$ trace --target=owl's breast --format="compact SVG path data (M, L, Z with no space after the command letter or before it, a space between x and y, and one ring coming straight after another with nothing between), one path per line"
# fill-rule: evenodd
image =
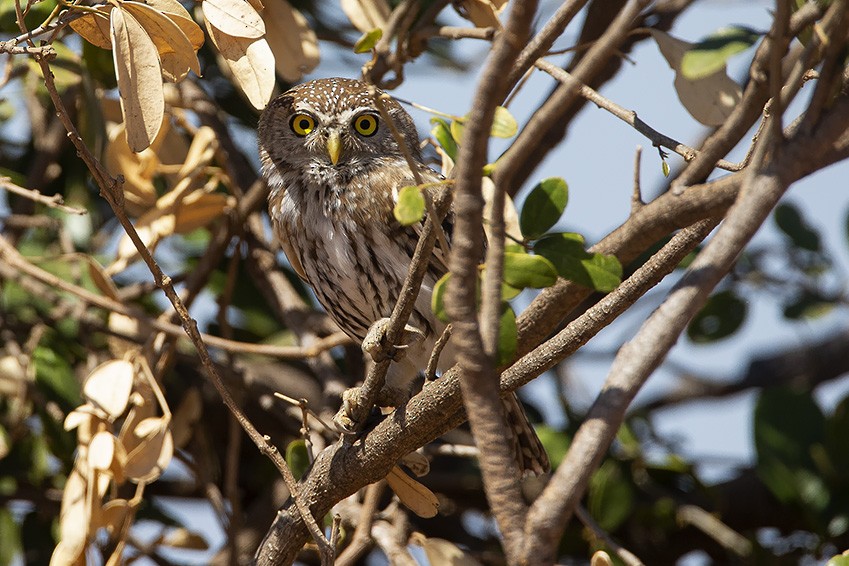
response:
M349 184L349 193L332 195L333 191L319 182L308 182L296 187L289 185L279 198L270 200L270 212L280 239L289 241L287 252L296 256L289 261L300 264L303 276L312 287L318 300L344 331L356 339L362 340L373 322L391 314L409 267L411 251L416 245L408 231L400 229L392 216L391 210L364 210L350 203L350 194L363 189ZM430 285L426 285L420 300L429 309ZM337 199L328 203L328 198Z

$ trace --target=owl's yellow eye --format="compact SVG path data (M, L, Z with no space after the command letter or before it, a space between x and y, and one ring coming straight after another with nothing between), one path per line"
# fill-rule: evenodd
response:
M291 128L296 135L301 136L305 136L312 132L315 127L315 120L308 114L299 113L292 118L290 124Z
M371 114L364 114L355 118L353 122L354 129L361 135L366 136L372 136L377 130L378 124L377 117Z

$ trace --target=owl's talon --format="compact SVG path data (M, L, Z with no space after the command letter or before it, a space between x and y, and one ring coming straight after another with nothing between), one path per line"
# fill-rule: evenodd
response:
M356 387L344 391L342 395L342 404L339 410L333 419L335 423L345 431L350 433L355 431L357 423L352 417L357 413L359 394L360 388Z
M377 363L389 358L397 362L403 355L403 350L425 338L425 334L419 329L409 324L405 325L404 331L400 340L400 344L386 345L386 336L387 330L390 320L389 318L382 318L371 325L366 336L363 341L362 346L363 352L368 354Z

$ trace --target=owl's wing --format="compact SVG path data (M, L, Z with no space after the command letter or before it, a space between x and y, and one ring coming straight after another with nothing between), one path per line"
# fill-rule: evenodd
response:
M281 247L289 261L290 265L301 279L308 282L303 268L297 256L293 247L287 238L284 238L277 230L278 237Z
M301 279L308 282L304 269L290 241L288 233L284 224L279 221L274 214L270 214L271 218L273 230L281 247L289 261L290 265ZM273 193L269 202L269 210L281 210L281 203L285 195L285 188Z
M429 269L432 274L438 279L448 272L448 266L450 249L443 249L441 243L442 239L438 238L434 246ZM450 248L452 239L454 222L454 210L452 204L441 224L442 229L445 236L445 240ZM422 179L425 183L436 182L444 180L443 176L421 163L419 171L421 175ZM423 228L423 223L419 222L410 227L415 233L415 237L414 242L418 242ZM429 190L432 197L439 189L437 186ZM406 184L415 182L410 180Z

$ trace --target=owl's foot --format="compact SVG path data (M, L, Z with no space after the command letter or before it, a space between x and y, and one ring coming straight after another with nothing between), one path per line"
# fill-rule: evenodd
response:
M387 338L386 336L390 318L382 318L371 325L365 338L362 344L362 348L363 352L368 354L377 364L389 357L397 362L403 355L403 350L425 338L425 333L421 330L409 324L405 325L399 344L387 344Z
M369 413L361 406L362 400L362 387L354 387L344 391L342 395L342 405L333 419L335 423L347 432L355 432L361 419L368 420ZM409 394L396 388L385 386L377 396L376 407L396 407L401 405L409 399Z
M357 423L354 416L359 414L358 408L359 406L358 400L360 396L360 387L355 387L350 389L345 390L342 395L342 405L337 413L333 418L334 422L344 430L348 432L355 432L357 427Z

